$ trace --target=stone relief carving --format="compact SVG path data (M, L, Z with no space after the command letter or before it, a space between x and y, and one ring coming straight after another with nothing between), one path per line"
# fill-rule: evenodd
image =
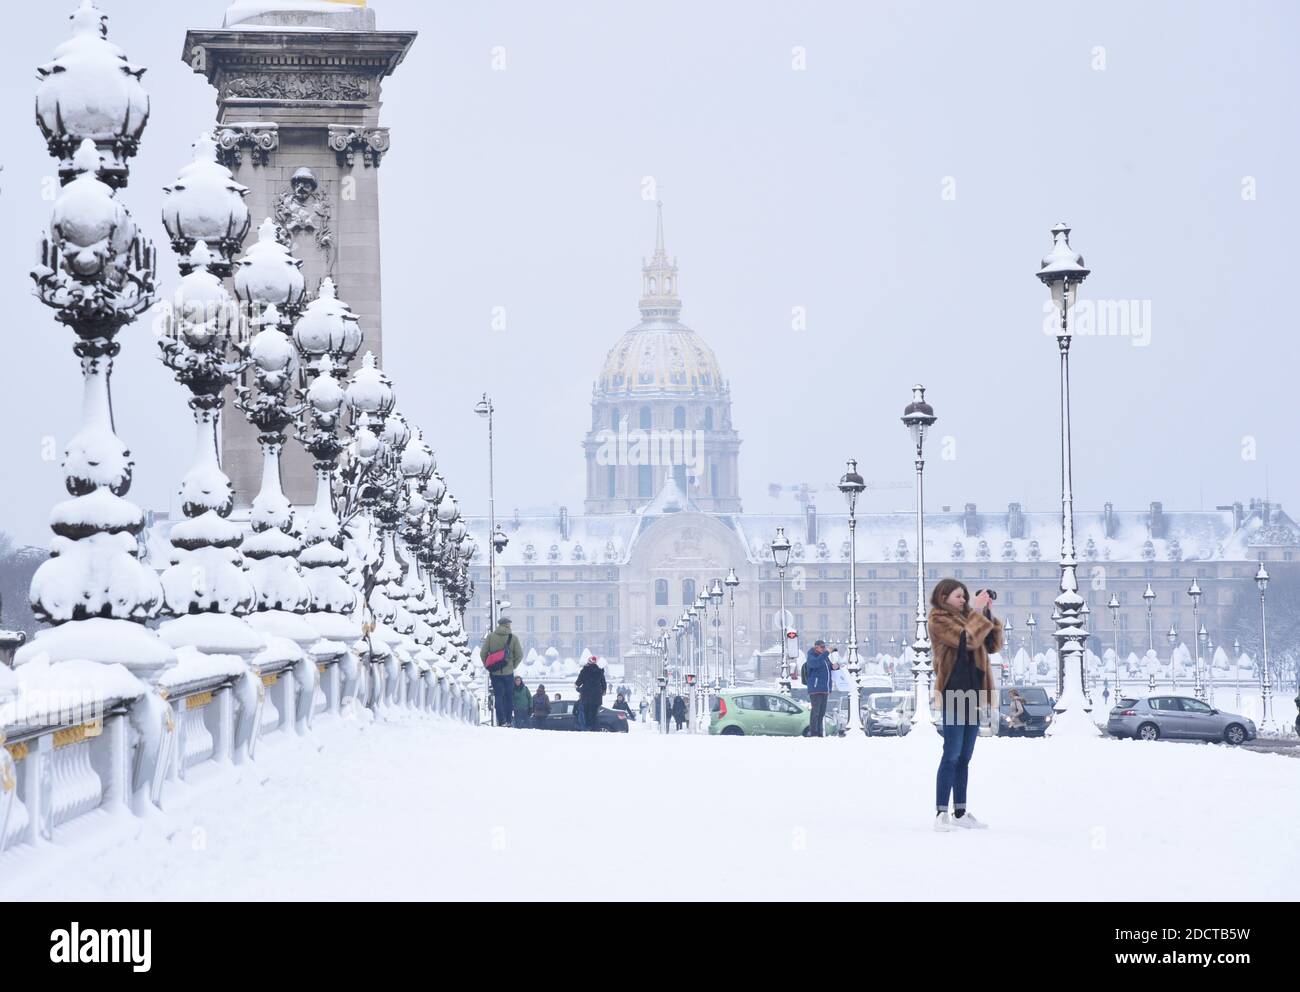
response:
M340 167L352 167L355 163L355 153L361 150L365 167L379 166L383 154L387 152L390 146L389 128L383 127L373 127L354 128L344 125L329 125L328 144L337 154Z
M291 179L291 187L280 192L274 211L274 217L281 233L281 241L291 247L295 237L302 232L311 233L317 246L328 255L332 255L333 243L333 233L330 226L331 210L328 198L319 190L317 181L309 169L300 168Z
M241 164L244 148L249 150L251 163L255 166L267 165L271 152L278 148L279 143L278 124L249 123L218 126L215 132L219 161L228 168L236 168Z
M354 73L338 73L288 72L279 71L243 74L226 79L222 87L222 99L270 99L292 101L357 102L370 99L372 80L366 76Z

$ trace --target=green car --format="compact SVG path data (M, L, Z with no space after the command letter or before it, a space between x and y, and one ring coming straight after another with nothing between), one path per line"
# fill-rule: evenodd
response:
M709 735L726 735L807 736L810 723L810 705L790 698L774 690L734 688L719 692L712 699ZM824 720L824 734L832 737L836 732L833 722L828 718Z

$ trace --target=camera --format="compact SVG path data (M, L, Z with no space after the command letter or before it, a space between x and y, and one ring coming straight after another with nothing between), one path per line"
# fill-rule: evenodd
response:
M981 589L976 591L976 596L981 592L986 592L988 595L991 601L996 601L998 599L996 590L992 589Z

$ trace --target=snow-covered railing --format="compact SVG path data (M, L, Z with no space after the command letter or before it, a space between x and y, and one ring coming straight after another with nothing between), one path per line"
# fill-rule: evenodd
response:
M251 663L236 655L209 655L190 649L177 650L178 663L147 684L117 665L34 661L16 670L0 667L0 851L56 840L59 829L96 811L128 809L138 813L161 805L167 782L183 783L200 768L243 763L256 758L257 748L287 734L309 734L316 720L338 718L357 689L376 712L397 710L478 723L478 705L455 666L432 654L377 652L373 661L334 642L323 641L304 657L262 651Z

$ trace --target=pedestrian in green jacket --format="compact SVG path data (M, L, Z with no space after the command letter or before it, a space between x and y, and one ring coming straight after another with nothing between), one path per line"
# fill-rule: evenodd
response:
M514 726L518 728L526 728L531 726L530 713L532 702L532 697L521 677L516 675L514 679Z
M501 617L495 630L485 637L480 649L480 658L485 664L490 655L505 650L503 663L494 670L489 670L495 703L496 726L510 727L513 722L514 698L513 675L516 668L523 660L522 644L511 632L511 620L507 617Z

